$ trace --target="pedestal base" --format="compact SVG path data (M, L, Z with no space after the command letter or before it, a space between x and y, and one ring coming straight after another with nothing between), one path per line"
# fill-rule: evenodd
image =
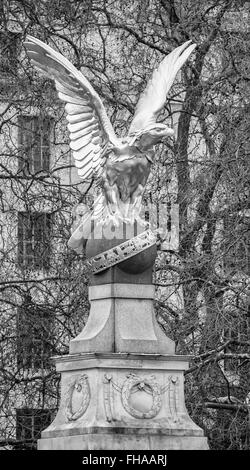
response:
M188 416L184 401L183 371L188 368L188 358L175 355L171 356L156 354L98 353L83 353L55 358L57 365L57 370L62 373L61 388L61 404L57 415L53 423L43 432L37 448L41 450L57 449L114 450L129 450L208 449L207 441L202 430Z
M98 434L93 433L89 435L82 435L63 437L44 439L40 439L38 449L41 450L208 450L207 440L205 437L179 436L162 436L159 432L157 435L143 434L137 433L133 430L131 430L130 434L110 434L106 433Z

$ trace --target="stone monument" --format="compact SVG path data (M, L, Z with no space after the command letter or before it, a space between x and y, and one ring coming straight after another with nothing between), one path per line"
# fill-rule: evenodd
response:
M24 44L33 64L54 78L59 97L66 102L66 108L71 147L79 175L84 179L93 178L96 188L102 191L95 198L93 210L81 215L68 244L78 252L85 250L92 272L89 289L90 313L83 331L71 341L68 355L55 357L57 371L61 373L61 404L54 421L43 433L38 445L38 449L139 450L176 449L208 449L207 441L202 430L190 418L185 407L183 374L188 367L188 357L176 355L174 342L165 336L156 321L153 308L154 288L152 281L152 271L156 255L156 234L140 217L142 195L154 157L154 146L173 133L172 129L156 121L177 73L196 46L189 41L172 51L160 64L138 102L133 120L126 138L117 138L100 98L85 77L63 56L39 40L29 36Z

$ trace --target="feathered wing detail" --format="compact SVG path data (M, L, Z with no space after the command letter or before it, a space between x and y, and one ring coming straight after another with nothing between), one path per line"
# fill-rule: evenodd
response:
M32 63L40 70L46 73L49 77L54 79L59 98L66 103L65 108L67 113L68 127L70 134L70 146L72 150L79 176L85 180L93 175L100 176L106 159L105 154L105 150L108 144L117 145L118 141L110 121L100 98L86 78L66 58L41 41L28 35L24 45Z
M196 44L191 44L190 40L175 49L163 59L159 66L154 72L139 100L136 106L134 118L133 119L129 131L129 135L132 135L142 130L155 123L158 115L165 103L167 95L172 85L179 70L186 61L196 46Z

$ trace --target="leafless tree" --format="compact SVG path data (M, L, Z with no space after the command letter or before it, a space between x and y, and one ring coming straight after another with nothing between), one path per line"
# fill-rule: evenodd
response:
M82 328L88 312L87 288L88 274L81 259L66 247L72 221L72 208L79 202L87 202L91 181L86 185L77 178L70 156L64 115L51 81L35 72L27 60L22 44L27 33L40 38L65 55L85 74L104 101L118 133L125 132L132 117L137 100L151 73L163 56L189 38L197 43L197 47L172 91L162 117L176 128L176 140L157 148L154 170L145 195L155 204L173 202L179 205L180 236L179 251L159 251L155 272L155 282L158 288L156 307L158 321L169 336L175 340L178 352L193 355L191 367L186 376L186 401L192 418L206 430L212 449L249 449L249 410L247 398L249 391L249 186L249 134L247 126L249 115L249 3L242 0L211 0L204 2L185 0L138 0L58 1L11 0L2 2L0 9L1 87L0 112L1 116L0 199L1 302L0 423L2 445L31 446L38 434L25 433L25 426L30 427L32 413L21 424L15 436L15 408L40 410L38 422L42 420L42 410L58 408L58 377L48 363L48 356L66 353L69 340Z

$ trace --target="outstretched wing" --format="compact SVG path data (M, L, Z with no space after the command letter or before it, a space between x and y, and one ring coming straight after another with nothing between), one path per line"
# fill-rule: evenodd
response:
M41 41L28 35L24 45L32 63L39 69L46 73L49 77L54 79L59 98L66 103L65 108L67 113L68 127L70 134L70 146L73 151L76 166L78 170L78 174L84 179L88 178L94 174L100 177L105 159L105 149L109 143L117 145L118 141L110 121L100 98L88 81L66 58Z
M142 130L155 123L158 115L163 107L165 103L167 95L172 85L179 70L188 58L197 45L195 44L191 44L190 40L175 49L163 59L159 66L154 72L144 91L140 97L136 107L135 114L129 130L129 135L133 135Z

